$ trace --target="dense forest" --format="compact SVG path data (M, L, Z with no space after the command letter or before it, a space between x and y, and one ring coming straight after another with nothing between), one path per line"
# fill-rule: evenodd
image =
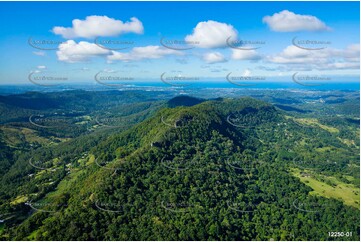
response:
M25 102L23 97L15 97L17 110L2 118L0 152L1 164L0 214L2 221L0 235L3 240L284 240L360 240L359 169L359 122L356 111L348 110L353 115L325 115L332 110L337 113L340 103L328 103L334 108L316 109L315 104L293 103L275 95L271 102L278 101L275 105L252 98L221 98L201 99L184 96L176 97L167 101L134 93L129 93L105 99L101 93L76 95L79 99L69 103L45 102L41 98L58 100L59 95L75 95L71 92L48 94L48 98L36 93L29 94L43 105ZM2 110L9 110L14 103L13 96L3 96L1 100ZM10 129L23 129L16 140L10 138ZM330 236L330 232L343 232L343 236ZM29 141L29 129L34 137ZM32 116L33 123L26 121ZM271 96L264 96L267 102ZM92 103L100 103L96 108Z

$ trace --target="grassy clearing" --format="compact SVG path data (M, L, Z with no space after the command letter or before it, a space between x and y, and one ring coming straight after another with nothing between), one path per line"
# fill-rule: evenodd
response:
M37 132L31 129L25 128L11 127L5 126L1 126L0 129L4 134L4 141L8 144L12 146L16 146L21 144L21 143L25 141L29 143L32 143L37 142L40 144L44 145L48 144L50 140L46 138L40 137Z
M32 240L36 240L36 237L38 233L38 230L33 231L28 237L27 235L27 239Z
M318 148L314 149L318 152L326 152L337 151L337 149L333 147L327 146L326 147Z
M10 204L14 205L22 203L25 203L28 199L28 197L23 195L22 195L20 196L19 196L12 201L11 200Z
M43 174L47 172L47 170L41 170L37 172L35 176L35 178L40 178Z
M47 137L40 136L38 132L34 130L27 128L16 127L4 126L0 126L0 129L3 133L3 140L8 146L16 148L24 143L38 143L42 146L50 146L55 145L60 142L64 142L69 140L72 138L63 138L51 136Z
M291 170L292 174L300 179L304 183L309 186L314 190L310 194L322 196L328 198L334 198L342 201L346 205L352 206L356 208L360 209L360 189L350 184L343 183L334 177L319 175L324 181L328 181L331 183L335 184L335 186L332 186L324 182L317 180L313 174L312 176L312 171L307 170L301 171L300 169L292 168ZM307 173L307 175L301 174L303 173Z
M304 125L311 126L315 127L316 126L327 131L331 133L339 133L339 130L336 128L326 125L319 123L319 121L317 119L313 118L295 118L288 116L285 118L292 118L292 119L300 124Z
M343 139L339 137L337 138L343 143L349 146L356 146L355 141L353 140L347 139Z
M71 173L60 182L57 187L55 191L48 193L47 198L47 199L51 199L50 200L57 197L67 191L71 190L71 189L77 182L80 175L86 171L83 169L79 169L73 168L72 170L71 168Z
M89 159L86 163L85 165L88 166L94 163L95 160L95 156L93 155L89 155Z
M351 181L351 182L355 180L355 178L351 176L345 175L344 176L347 180Z

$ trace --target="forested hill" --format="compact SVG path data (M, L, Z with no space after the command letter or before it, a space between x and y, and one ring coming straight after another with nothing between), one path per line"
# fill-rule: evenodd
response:
M342 240L359 240L359 210L339 200L314 195L311 188L303 183L293 174L297 169L306 172L319 171L330 176L337 172L344 171L352 175L351 164L356 161L348 148L339 141L330 138L333 134L317 126L304 126L271 105L251 98L206 101L193 105L174 105L160 110L152 117L123 132L110 136L90 150L82 164L71 163L63 168L71 170L71 174L61 181L54 191L46 194L42 199L32 202L28 209L35 212L18 227L10 231L9 237L17 239L56 240L271 240L329 240L329 231L352 231L354 236ZM311 144L327 146L331 141L341 147L340 151L316 155ZM299 140L307 140L307 145L300 145Z
M180 96L177 96L171 99L167 102L167 106L169 107L186 106L192 106L200 103L206 100L202 99L201 99L189 96L183 95Z

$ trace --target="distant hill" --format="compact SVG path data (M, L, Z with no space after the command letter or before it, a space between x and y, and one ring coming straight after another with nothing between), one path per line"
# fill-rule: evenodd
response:
M204 99L201 99L189 96L183 95L182 96L178 96L171 99L167 102L168 107L172 108L180 106L192 106L196 105L205 101Z

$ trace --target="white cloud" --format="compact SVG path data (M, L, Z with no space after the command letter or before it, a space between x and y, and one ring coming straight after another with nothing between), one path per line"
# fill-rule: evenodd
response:
M308 50L302 49L292 45L287 47L280 53L276 55L267 57L267 61L277 64L286 64L288 69L292 70L306 69L310 70L314 69L321 70L348 69L355 69L359 68L360 64L360 44L354 44L348 46L344 49L325 48L320 50Z
M258 51L254 50L246 50L232 49L232 59L237 60L257 60L261 59L261 55L256 52Z
M199 22L193 30L193 34L185 36L185 41L189 42L191 45L193 42L193 46L201 48L212 48L225 47L227 38L232 37L232 39L237 39L237 30L231 25L210 20L205 22Z
M89 71L90 69L86 67L83 67L78 70L82 71Z
M73 40L69 40L59 45L58 50L56 53L59 61L62 61L71 63L88 61L92 58L98 56L104 56L111 53L110 52L110 51L102 48L93 43L90 43L85 41L81 41L77 43Z
M33 51L33 54L39 56L44 56L47 54L43 51Z
M118 60L123 61L132 61L146 59L158 59L168 55L179 55L183 54L179 51L174 50L165 48L158 46L147 46L143 47L134 47L131 51L126 53L122 52L112 51L112 54L108 56L108 61L114 61Z
M247 77L251 76L251 70L249 69L245 69L242 75L242 76Z
M360 44L352 44L348 46L347 46L345 50L344 50L342 54L344 58L345 58L349 61L358 62L360 62Z
M206 63L211 64L218 63L222 63L227 61L223 55L221 53L217 52L209 52L211 53L207 53L203 55L203 59Z
M110 73L116 73L117 71L113 69L104 69L103 72Z
M296 14L287 10L283 10L282 12L276 13L271 16L265 16L262 21L267 24L273 31L280 32L285 32L306 31L325 31L331 29L327 25L316 17L311 15L304 15Z
M48 68L44 65L40 65L36 67L36 69L31 71L30 73L39 73L44 72L45 68L46 69Z
M331 69L329 70L336 69L358 69L360 68L360 64L355 62L337 62L335 63L331 63L324 67L324 69Z
M104 16L98 16L95 15L91 16L87 16L85 20L75 19L72 22L72 27L60 27L58 26L53 28L53 32L67 39L80 37L87 38L93 38L103 36L103 37L116 36L125 33L131 33L142 34L144 30L143 25L136 17L132 17L130 22L125 22Z

